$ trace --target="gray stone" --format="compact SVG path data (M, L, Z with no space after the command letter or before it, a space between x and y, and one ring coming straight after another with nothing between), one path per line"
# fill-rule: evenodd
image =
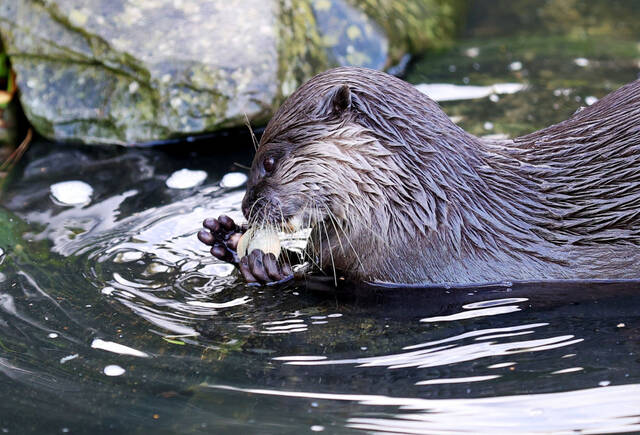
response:
M387 8L389 0L12 0L0 0L0 35L17 74L23 108L36 129L49 139L93 143L132 144L201 133L242 124L246 116L255 123L264 122L283 99L308 78L332 65L352 64L381 69L408 49L406 37L396 44L394 37L387 38L384 20L363 11ZM447 4L440 0L416 0L417 3ZM371 6L377 1L385 4Z

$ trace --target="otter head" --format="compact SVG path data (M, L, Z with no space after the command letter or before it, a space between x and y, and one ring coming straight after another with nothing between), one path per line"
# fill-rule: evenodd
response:
M447 165L441 165L436 149L450 146L450 137L465 134L450 121L437 105L406 82L381 72L358 68L336 68L316 76L291 95L271 119L262 137L251 169L246 193L242 205L245 216L252 225L272 224L287 229L313 226L324 222L324 234L335 231L339 238L349 238L350 245L359 250L370 249L372 242L380 249L393 248L387 242L391 240L399 244L435 228L447 200L441 185L454 184L447 180Z
M345 193L345 183L355 175L357 162L351 161L349 156L366 141L373 141L354 120L352 108L352 94L348 84L337 84L315 88L308 83L289 98L272 118L262 137L250 171L247 189L242 205L244 215L251 224L267 224L292 230L312 226L331 217L343 220L350 205Z

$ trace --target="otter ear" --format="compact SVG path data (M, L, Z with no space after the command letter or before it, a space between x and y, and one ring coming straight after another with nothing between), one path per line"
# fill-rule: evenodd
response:
M345 84L336 86L327 93L320 105L318 109L319 114L325 115L334 115L338 116L350 109L352 104L351 91L348 85Z
M334 89L332 93L332 106L333 112L339 114L349 109L351 106L352 101L351 96L351 92L349 86L344 84Z

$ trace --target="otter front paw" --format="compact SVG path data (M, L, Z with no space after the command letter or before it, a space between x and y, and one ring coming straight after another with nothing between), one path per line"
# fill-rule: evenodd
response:
M247 256L240 258L239 268L243 276L247 282L265 284L280 282L288 280L293 277L293 272L290 265L285 262L279 264L274 254L270 253L266 254L259 249L255 249Z
M205 219L203 223L204 229L198 232L197 237L203 243L211 247L210 251L213 256L223 261L238 265L239 261L237 254L237 247L240 239L246 228L236 225L234 221L229 216L221 215L218 219L212 218Z

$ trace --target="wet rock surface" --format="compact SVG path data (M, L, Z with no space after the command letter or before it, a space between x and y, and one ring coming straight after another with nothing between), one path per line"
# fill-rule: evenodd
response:
M32 0L0 0L0 34L17 73L22 104L29 119L41 134L54 140L127 145L195 134L243 124L245 113L255 124L265 121L279 102L314 74L332 65L349 64L380 68L398 60L405 52L423 50L426 46L446 43L452 32L458 2L427 1L393 2L382 0L296 0L289 1L237 0L52 0L44 2ZM404 18L407 30L400 32L394 27Z

